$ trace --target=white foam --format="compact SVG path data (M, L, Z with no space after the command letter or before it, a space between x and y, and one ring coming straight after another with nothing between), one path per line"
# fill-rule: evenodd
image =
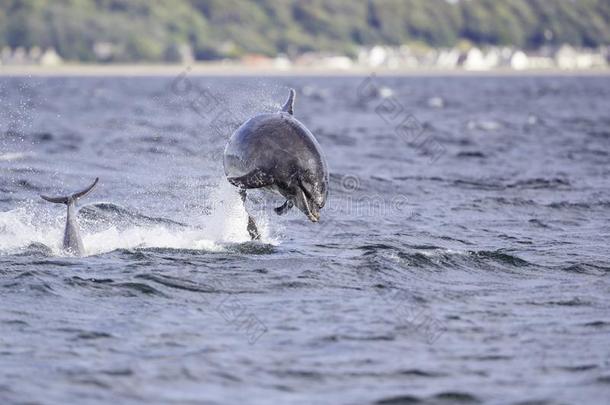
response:
M250 239L246 229L247 225L247 214L244 208L240 197L235 188L224 180L212 193L211 198L211 204L212 208L209 216L203 216L198 218L199 225L205 229L206 237L209 239L227 242L244 242Z
M39 224L37 219L41 218L26 206L23 206L16 209L5 212L0 212L0 252L13 252L30 245L36 243L44 244L55 251L60 252L60 247L62 234L62 230L59 225L50 224L46 220L44 224Z
M21 152L8 152L10 153L6 153L0 154L0 161L14 161L22 159L31 155L31 153Z

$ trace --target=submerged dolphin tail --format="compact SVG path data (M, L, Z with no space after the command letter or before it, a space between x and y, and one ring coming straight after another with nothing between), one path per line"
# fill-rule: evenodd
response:
M79 192L73 194L69 196L51 197L43 195L40 195L40 197L47 201L54 203L69 204L75 202L81 198L82 198L89 194L97 184L100 178L96 178L94 182L87 188Z
M290 89L289 97L285 104L283 106L281 111L289 113L291 115L295 114L294 113L294 102L296 93L294 89Z

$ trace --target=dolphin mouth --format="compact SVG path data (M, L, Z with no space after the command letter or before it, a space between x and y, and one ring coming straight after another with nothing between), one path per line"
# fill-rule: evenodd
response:
M320 218L320 211L316 208L314 203L310 200L309 200L307 195L305 191L301 188L297 196L295 203L307 217L310 221L314 222L319 222Z
M314 223L319 221L320 217L320 212L314 208L312 206L311 202L306 198L304 198L305 211L304 212L308 218L309 219Z
M318 212L313 212L308 214L308 218L314 223L319 221L320 219L320 213Z

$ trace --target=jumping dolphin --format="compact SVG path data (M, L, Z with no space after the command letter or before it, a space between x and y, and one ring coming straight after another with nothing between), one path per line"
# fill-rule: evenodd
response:
M245 201L247 189L264 188L282 196L287 200L282 206L275 208L277 214L282 215L294 206L298 208L313 222L318 222L320 218L320 211L327 201L329 177L327 164L318 142L312 134L303 124L293 117L295 94L295 89L290 89L289 97L280 112L257 115L243 123L230 138L224 152L224 168L226 177L231 184L239 188L241 197ZM259 234L253 220L249 215L248 230L252 239L259 239Z
M77 256L82 256L84 252L84 248L79 229L76 217L75 206L76 202L90 193L99 181L98 177L89 187L84 190L68 196L62 197L50 197L42 195L40 196L45 200L54 203L67 204L67 218L63 242L63 249Z

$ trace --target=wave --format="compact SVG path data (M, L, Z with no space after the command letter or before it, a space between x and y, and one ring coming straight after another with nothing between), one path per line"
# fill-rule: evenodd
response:
M375 402L376 405L396 405L419 404L439 404L446 403L457 404L461 403L474 404L481 403L481 399L474 395L467 392L453 391L446 391L427 397L421 397L409 394L393 396L380 399Z
M396 247L388 244L363 245L358 248L364 251L363 256L370 258L379 257L390 260L402 266L418 268L471 268L489 269L495 266L499 266L503 268L519 268L531 266L533 264L515 255L501 249L495 250L461 250L447 249L439 246L429 245L416 245L403 248Z
M547 207L555 209L583 209L602 208L606 208L610 207L610 201L600 200L599 201L583 202L574 202L566 201L554 202L547 204Z
M556 189L567 188L570 186L570 182L568 180L560 178L531 178L517 181L513 183L506 185L506 188L529 189Z
M530 263L514 255L509 254L500 250L490 251L480 250L482 251L459 251L442 249L431 252L425 251L414 253L406 253L402 252L398 254L398 257L410 265L426 267L453 267L461 265L467 267L487 268L491 264L513 267L525 267L530 265Z

